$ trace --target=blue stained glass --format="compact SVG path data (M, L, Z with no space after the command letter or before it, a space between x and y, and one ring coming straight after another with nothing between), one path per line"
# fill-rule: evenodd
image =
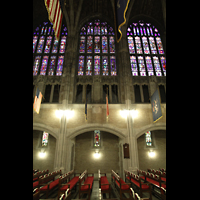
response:
M94 47L95 53L100 53L100 36L95 36L95 42Z
M49 68L48 75L54 75L54 72L56 64L56 56L51 56L50 59L50 63Z
M39 67L40 63L41 56L36 56L34 61L33 70L33 74L34 76L38 74Z
M108 53L108 47L107 42L107 38L108 37L104 36L102 38L102 53Z
M45 47L44 53L49 53L50 51L51 44L52 38L50 35L48 38L47 36L47 39Z
M83 75L84 71L84 56L79 56L79 64L78 71L78 75Z
M103 56L102 59L102 71L103 75L107 75L105 76L109 75L108 68L108 56Z
M64 56L59 56L58 61L57 67L56 76L61 76L62 75L63 65L64 60Z
M57 53L58 49L58 41L54 36L54 42L52 50L52 53Z
M41 68L40 71L40 75L45 75L46 73L47 66L48 60L48 56L44 56L42 62Z
M85 53L85 36L81 36L80 39L80 47L79 52L81 53Z
M145 56L146 62L146 64L149 77L150 76L154 75L153 66L152 67L151 57L147 56L146 58Z
M110 53L115 53L115 43L114 38L115 37L111 36L109 37L109 41Z
M43 36L41 36L39 42L37 49L37 53L42 53L43 48L44 44L44 41L45 37Z

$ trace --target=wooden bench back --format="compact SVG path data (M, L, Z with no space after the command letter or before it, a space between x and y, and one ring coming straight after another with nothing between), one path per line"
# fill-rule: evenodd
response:
M46 170L36 172L33 176L33 179L39 177L43 175L48 174L49 170L48 169Z
M55 176L59 175L60 173L61 175L61 170L59 171L55 171L51 173L44 175L45 176L41 178L40 176L39 179L39 185L50 181L53 180L54 180Z
M117 181L119 182L120 180L120 176L116 174L117 173L112 170L111 172L111 176L114 176Z

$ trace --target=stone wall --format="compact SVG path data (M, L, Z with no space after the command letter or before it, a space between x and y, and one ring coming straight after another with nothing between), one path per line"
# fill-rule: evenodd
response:
M93 173L97 173L98 169L102 170L101 171L101 172L110 173L112 169L118 172L119 170L119 138L116 136L110 133L101 131L101 143L102 145L99 151L100 156L99 158L95 158L94 156L95 150L93 147L93 132L87 132L77 136L75 142L75 171L78 172L83 172L86 168L89 172Z
M139 165L139 169L141 169L147 171L148 168L154 169L156 170L160 168L165 168L166 170L166 131L164 130L155 130L157 131L152 131L153 147L151 148L155 153L155 157L149 157L149 155L148 153L150 149L146 147L145 136L145 134L141 135L137 140L138 151Z
M41 158L39 155L40 152L42 147L41 146L42 135L42 131L33 130L33 169L39 169L40 171L48 169L50 173L54 171L54 160L55 156L56 140L51 134L49 134L48 143L48 147L46 148L45 149L46 154L44 158Z

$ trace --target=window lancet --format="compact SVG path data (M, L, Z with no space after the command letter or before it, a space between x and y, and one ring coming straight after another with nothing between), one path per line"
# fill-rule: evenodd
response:
M154 75L159 76L166 76L166 60L162 42L161 39L158 29L150 23L145 23L144 21L140 20L136 23L132 23L128 26L127 31L127 40L129 49L131 68L132 76L150 76Z
M80 32L79 47L79 51L78 72L78 76L87 75L85 76L98 75L109 76L107 75L116 76L117 74L116 66L115 49L115 44L114 31L112 27L106 22L103 22L98 19L89 22L82 27Z

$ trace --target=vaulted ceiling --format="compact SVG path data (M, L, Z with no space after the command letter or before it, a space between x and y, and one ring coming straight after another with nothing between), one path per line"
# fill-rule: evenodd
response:
M127 13L129 12L130 14L129 19L130 19L135 16L141 15L152 18L165 28L164 23L163 11L162 4L166 4L166 0L130 0L129 7ZM113 8L114 0L83 0L83 2L79 20L80 23L82 19L89 18L91 17L89 16L97 16L101 17L102 16L109 19L109 20L113 22L114 20ZM48 21L48 14L46 9L45 6L44 0L34 0L33 3L33 30L40 24L45 21ZM71 0L66 0L66 4L65 5L67 13L71 12L70 11L70 2L73 2L74 12L74 16L76 17L80 0L76 0L70 1ZM64 18L64 22L66 25L66 22Z

